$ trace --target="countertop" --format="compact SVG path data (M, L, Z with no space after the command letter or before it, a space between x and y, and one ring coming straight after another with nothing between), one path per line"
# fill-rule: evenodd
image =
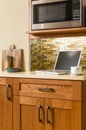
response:
M40 74L42 73L38 74L34 72L13 72L15 73L9 72L0 72L0 77L11 77L16 78L14 77L21 78L35 78L48 79L57 79L70 80L86 80L86 74L77 75L71 74L64 74L60 75L56 74L58 75L50 74L44 74L46 73L42 74Z

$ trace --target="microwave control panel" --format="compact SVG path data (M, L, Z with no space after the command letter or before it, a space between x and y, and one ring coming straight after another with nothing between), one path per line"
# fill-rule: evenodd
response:
M73 0L72 2L72 6L73 16L73 20L79 20L80 18L80 0Z

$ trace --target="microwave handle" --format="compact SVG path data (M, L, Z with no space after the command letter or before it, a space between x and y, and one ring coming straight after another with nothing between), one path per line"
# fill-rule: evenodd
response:
M47 0L34 0L36 1L32 1L32 5L40 4L47 3L60 2L69 1L67 0L54 0L56 1L49 0L45 1Z

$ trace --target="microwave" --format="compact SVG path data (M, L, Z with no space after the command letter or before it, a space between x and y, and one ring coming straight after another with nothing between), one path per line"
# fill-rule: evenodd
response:
M32 0L31 7L31 22L32 30L36 30L51 29L65 28L72 27L81 27L86 25L86 0Z

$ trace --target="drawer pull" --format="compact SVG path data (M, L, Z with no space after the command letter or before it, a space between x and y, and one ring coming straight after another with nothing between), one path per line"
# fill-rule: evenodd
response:
M48 116L48 110L49 112L50 108L48 105L46 108L46 122L49 123L50 123L50 122L48 118L49 114Z
M56 91L52 88L37 88L37 90L44 92L53 92Z
M7 84L7 98L8 100L12 100L12 88L10 84Z
M40 117L40 112L42 108L42 106L40 105L38 105L38 121L41 122L42 122L42 119Z

